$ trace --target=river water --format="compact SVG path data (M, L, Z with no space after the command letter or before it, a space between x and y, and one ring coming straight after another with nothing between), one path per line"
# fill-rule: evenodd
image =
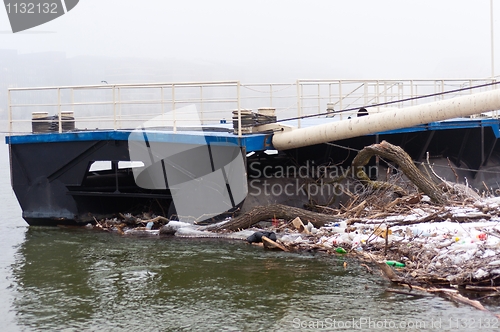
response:
M317 254L272 252L240 242L205 239L179 239L171 237L159 239L126 237L85 229L28 227L21 217L21 211L10 186L7 145L0 144L0 177L2 208L2 220L0 237L0 331L287 331L340 330L457 331L499 330L500 322L490 314L434 296L416 297L385 292L391 285L377 274L369 274L356 260L343 256L328 256ZM500 313L500 305L492 303L488 308Z

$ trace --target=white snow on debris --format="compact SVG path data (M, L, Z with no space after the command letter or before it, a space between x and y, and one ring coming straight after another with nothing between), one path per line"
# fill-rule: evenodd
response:
M189 227L181 227L176 231L175 236L180 237L204 238L219 238L240 240L244 240L248 237L255 232L251 230L245 230L237 232L231 233L218 233L207 231L196 229L196 227L192 225Z
M179 237L204 238L220 238L231 239L244 240L248 237L255 232L251 230L245 230L237 232L229 233L217 233L206 230L207 226L199 226L188 223L177 221L171 220L168 224L164 225L161 230L161 234L170 234ZM224 223L228 221L224 221Z
M482 212L488 209L500 209L500 197L476 202L474 207L448 206L440 210L415 208L409 215L391 216L381 219L366 219L347 227L346 222L336 223L330 223L316 231L316 236L304 236L304 234L287 234L278 238L285 244L296 244L304 242L328 249L334 249L340 246L349 249L358 250L367 250L370 245L376 243L385 244L385 235L388 226L390 231L388 238L388 244L415 246L424 250L430 261L427 267L428 272L452 266L456 268L455 273L446 277L452 282L460 279L460 267L467 265L472 269L471 276L477 280L484 279L491 275L500 274L500 218L490 214L486 215ZM417 222L431 216L434 222ZM481 262L481 267L471 267L471 263ZM477 220L472 222L459 222L455 220ZM410 259L406 257L401 258L410 264ZM443 220L439 221L441 215ZM404 223L408 225L398 225Z
M172 220L171 220L164 226L163 227L165 232L171 231L170 232L174 233L183 228L190 229L194 229L194 227L192 224L184 222Z
M388 244L416 244L424 248L431 260L428 268L435 269L452 265L457 267L474 262L482 262L482 268L473 270L473 278L482 279L496 273L500 274L500 218L492 214L486 214L482 211L500 210L500 198L491 198L475 202L473 206L424 207L413 209L410 214L392 216L376 219L365 218L362 222L354 223L348 227L345 222L332 222L317 230L315 236L308 236L302 233L289 233L282 235L278 235L278 239L283 243L292 245L306 243L327 249L334 249L340 246L349 249L358 250L367 250L370 245L376 243L385 244L385 233L388 226L390 231L388 238ZM432 222L417 222L431 216ZM477 220L472 222L458 222L458 220ZM458 276L452 275L450 280L455 280ZM404 223L408 225L398 225Z

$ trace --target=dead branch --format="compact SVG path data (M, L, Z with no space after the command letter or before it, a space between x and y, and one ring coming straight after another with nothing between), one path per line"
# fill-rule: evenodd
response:
M380 144L373 144L361 150L354 159L352 163L353 169L357 177L365 184L369 184L371 181L363 170L363 166L365 166L374 155L377 155L397 163L405 175L423 192L427 195L435 202L440 204L444 204L448 201L442 189L441 189L427 177L421 173L419 169L415 166L413 161L409 155L400 147L391 144L383 140Z
M289 220L298 217L306 223L311 222L314 226L318 228L325 225L326 223L331 222L342 221L343 219L330 215L318 213L306 210L300 208L292 207L280 204L276 204L272 205L255 207L250 211L237 217L226 223L221 225L219 224L207 227L207 230L214 231L225 229L226 230L235 230L248 228L261 221L270 219L272 218L285 219Z

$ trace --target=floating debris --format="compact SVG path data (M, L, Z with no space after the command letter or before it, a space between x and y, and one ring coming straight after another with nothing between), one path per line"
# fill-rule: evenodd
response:
M277 240L276 235L274 232L257 231L247 238L246 241L250 243L258 243L263 242L263 237L264 237L270 240L275 241Z
M431 197L424 193L438 187L428 184L426 178L420 173L418 180L421 184L418 191L414 186L412 193L403 182L408 180L400 176L395 183L384 185L370 183L368 178L365 192L349 193L350 200L338 209L309 202L307 210L278 204L259 207L239 216L211 225L201 226L150 215L137 216L123 215L116 219L96 221L96 227L124 235L198 237L212 237L243 240L270 249L295 252L312 251L328 254L349 255L359 258L369 273L374 273L367 263L375 265L392 282L445 296L455 301L471 305L481 310L487 310L477 301L471 300L458 293L456 289L464 289L468 291L490 291L482 299L500 295L500 197L485 197L464 186L442 182L445 186ZM375 149L387 149L396 151L394 155L403 155L403 151L385 143ZM395 197L395 192L407 194Z

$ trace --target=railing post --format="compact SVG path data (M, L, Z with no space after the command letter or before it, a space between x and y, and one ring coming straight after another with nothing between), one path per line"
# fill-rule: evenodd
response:
M62 133L62 124L61 107L61 93L60 88L57 89L58 93L58 129L59 133Z
M410 89L411 105L412 106L414 105L414 101L413 97L414 99L413 84L413 80L410 80Z
M118 129L122 129L122 125L121 121L122 121L121 117L122 113L121 105L121 89L122 88L118 87L118 102L117 100L118 106L118 123L117 127Z
M398 91L399 95L398 96L399 100L402 100L404 97L404 81L400 82L399 81L398 87ZM400 102L400 106L403 107L404 107L404 103L402 102Z
M339 80L339 85L338 89L339 91L339 112L340 110L339 117L341 121L342 119L342 112L341 112L343 109L343 103L342 86L342 82L343 81Z
M493 118L498 119L499 117L499 113L497 108L496 110L494 110L493 114ZM499 89L497 85L491 85L491 90ZM491 81L491 83L495 83L496 81L495 77L493 77ZM471 84L472 86L472 83Z
M203 99L203 85L200 85L200 115L201 119L200 120L202 126L204 124L204 120Z
M114 84L112 88L113 104L113 129L116 130L117 130L117 126L116 109L116 102L115 91L115 87Z
M270 105L268 106L273 107L273 89L272 84L269 84L270 92Z
M364 98L363 105L364 103L363 107L364 106L368 104L369 97L368 99L369 87L369 83L368 81L364 81Z
M172 84L172 105L173 123L173 130L175 134L177 131L177 123L176 114L175 97L175 84Z
M300 117L302 112L301 107L301 88L300 81L298 80L296 80L297 90L297 110L298 124L298 128L302 127L301 126L301 122Z
M317 88L318 86L318 114L322 113L321 112L321 93L320 84L319 82Z
M71 91L71 110L74 118L74 108L75 110L74 105L75 107L74 102L74 89L72 86Z
M8 89L8 113L9 131L9 135L12 135L13 129L13 123L12 108L11 91L12 90ZM10 144L10 140L9 138L9 142Z
M162 86L160 87L161 95L161 104L162 120L162 124L165 123L165 119L164 104L164 87Z
M240 81L237 81L237 100L238 118L238 137L242 138L241 123L241 104L240 85Z
M388 94L389 96L389 91L387 85L387 81L384 81L384 88L383 86L384 92L384 103L387 103L389 97ZM392 90L392 87L391 88Z
M328 85L329 90L328 93L328 102L331 103L332 101L332 83L331 81Z

